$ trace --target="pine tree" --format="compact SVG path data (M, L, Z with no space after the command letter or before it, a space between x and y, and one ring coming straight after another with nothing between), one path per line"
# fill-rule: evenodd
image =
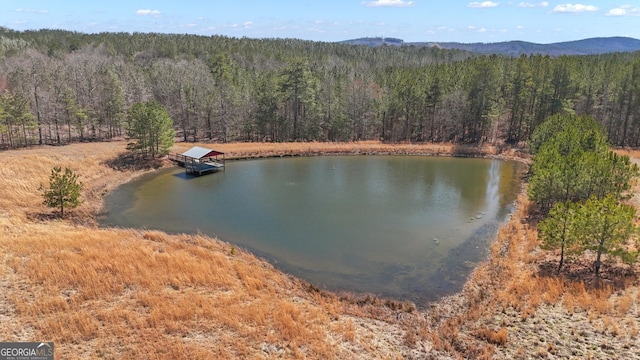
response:
M606 139L592 118L561 115L552 117L540 126L532 137L532 143L539 143L535 148L532 144L532 152L535 153L528 190L530 198L537 203L542 212L547 213L558 201L581 201L589 199L597 173L592 172L596 163L605 163L597 159L607 159ZM598 184L606 187L607 191L612 187L627 188L624 184L615 185L607 184L603 180ZM622 168L621 172L632 169ZM598 172L605 171L598 168Z
M49 189L39 188L43 192L44 202L45 205L52 208L59 208L61 216L64 216L64 212L65 208L71 209L79 206L82 202L80 199L81 191L83 187L82 183L78 181L78 175L74 173L71 169L65 167L64 174L60 167L54 167L49 178Z
M140 151L143 157L149 156L154 157L167 154L174 143L175 132L173 128L173 122L166 110L157 102L153 101L143 103L137 103L133 105L128 114L127 136L132 139L136 139L136 142L130 143L128 149L132 151Z
M596 255L596 259L594 263L594 270L597 278L600 274L603 253L620 256L623 260L634 261L637 254L629 253L625 248L626 243L634 232L635 230L634 220L637 212L633 206L621 203L617 199L613 194L601 199L593 197L580 206L576 215L576 236L582 240L584 249L595 251Z
M573 252L576 250L578 239L576 229L575 230L577 204L570 201L557 203L551 210L546 218L539 223L538 227L543 243L543 247L550 249L555 249L560 248L561 252L557 272L560 273L565 259L565 254Z

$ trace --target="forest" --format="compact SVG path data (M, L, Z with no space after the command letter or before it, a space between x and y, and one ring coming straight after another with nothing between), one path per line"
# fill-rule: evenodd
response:
M80 141L101 141L125 137L129 110L137 104L152 101L159 103L169 115L179 141L219 142L242 141L256 142L380 140L386 142L443 142L473 144L517 145L527 141L539 124L554 114L585 115L593 118L602 126L610 144L617 146L640 146L640 52L585 56L552 57L533 54L516 58L415 46L388 46L372 47L291 39L258 39L147 33L111 33L87 34L58 30L16 31L0 27L0 150L40 144L54 145Z

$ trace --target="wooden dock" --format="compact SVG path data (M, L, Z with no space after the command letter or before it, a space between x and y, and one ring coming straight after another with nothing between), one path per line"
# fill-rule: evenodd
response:
M169 154L169 159L178 165L184 167L186 173L198 176L224 170L225 166L224 153L199 147L195 147L190 150L182 154Z

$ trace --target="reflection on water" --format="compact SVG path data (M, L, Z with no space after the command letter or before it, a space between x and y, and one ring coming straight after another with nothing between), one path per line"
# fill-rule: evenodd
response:
M458 290L473 266L486 255L489 242L495 235L500 222L508 215L519 188L520 164L495 160L447 158L386 156L382 157L325 157L259 160L227 163L226 171L200 177L185 177L182 169L172 169L149 175L115 190L107 200L108 214L103 221L104 225L151 228L174 232L206 233L246 248L269 259L279 268L327 289L374 293L383 296L416 301L418 305Z

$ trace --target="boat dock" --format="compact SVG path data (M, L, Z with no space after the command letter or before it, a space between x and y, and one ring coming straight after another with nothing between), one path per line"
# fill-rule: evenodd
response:
M184 167L187 174L197 175L198 176L224 170L225 164L224 153L217 151L196 146L189 150L181 154L169 154L169 159L178 165Z

